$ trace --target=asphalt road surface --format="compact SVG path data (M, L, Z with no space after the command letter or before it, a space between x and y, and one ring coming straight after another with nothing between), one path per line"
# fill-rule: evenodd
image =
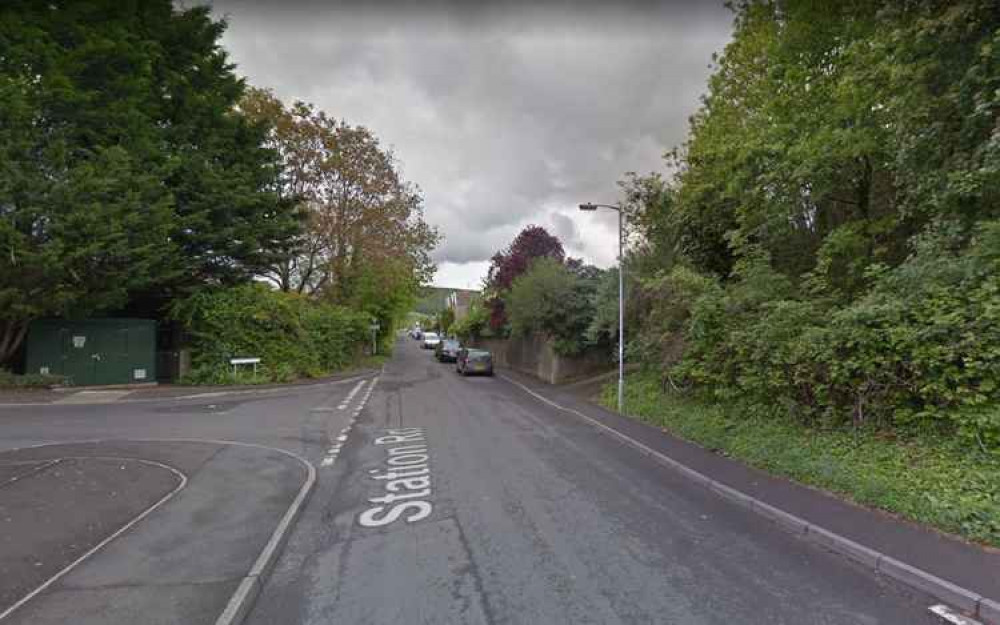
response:
M927 599L887 585L838 556L795 539L767 521L700 488L568 414L552 409L501 378L463 378L406 338L377 381L367 405L335 460L320 470L319 486L249 619L254 624L518 623L837 624L911 624L928 622Z
M0 406L0 505L19 538L0 563L8 573L0 582L0 610L175 485L175 479L152 462L176 468L189 479L183 490L0 623L213 623L302 481L301 469L279 461L267 448L293 453L316 467L316 487L246 621L255 625L445 623L894 624L927 624L929 599L885 583L840 557L794 538L762 518L725 501L569 414L552 408L499 377L463 378L406 338L381 373L335 383L243 394L102 405ZM67 524L46 522L34 529L31 520L65 518ZM91 451L78 441L110 439ZM260 446L240 450L219 440ZM67 509L85 509L77 519Z

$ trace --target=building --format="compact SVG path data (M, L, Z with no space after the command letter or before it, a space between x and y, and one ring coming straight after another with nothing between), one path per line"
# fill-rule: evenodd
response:
M456 322L467 316L469 311L473 296L477 294L477 291L465 290L454 290L449 295L447 299L447 306L453 310Z

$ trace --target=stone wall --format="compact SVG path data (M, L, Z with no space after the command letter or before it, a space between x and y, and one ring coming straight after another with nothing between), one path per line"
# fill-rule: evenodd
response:
M586 352L578 356L561 356L555 352L552 341L538 334L506 339L480 339L472 345L491 351L495 365L508 368L531 375L551 384L558 384L610 370L616 366L612 357L606 353L597 351Z

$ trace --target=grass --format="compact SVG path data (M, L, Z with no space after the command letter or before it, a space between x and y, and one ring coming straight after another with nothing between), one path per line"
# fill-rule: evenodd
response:
M0 369L0 389L5 390L45 389L53 385L62 384L65 380L62 376L33 374L18 375L5 370Z
M626 402L629 414L690 441L776 475L830 491L854 502L881 509L981 544L1000 547L1000 453L985 453L977 447L963 446L954 439L928 434L893 435L885 432L853 428L823 429L809 427L793 420L782 408L705 402L688 396L663 392L655 376L639 373L627 377ZM616 404L614 384L605 387L601 402L612 409Z

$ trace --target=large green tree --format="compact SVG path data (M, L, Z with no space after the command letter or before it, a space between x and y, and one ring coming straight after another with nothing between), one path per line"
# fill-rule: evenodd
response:
M11 358L32 318L85 314L122 307L135 298L162 299L164 295L207 283L232 283L248 279L282 255L298 227L293 201L280 199L273 189L277 168L276 156L262 144L268 129L234 110L245 88L218 43L226 24L211 19L208 7L178 8L169 0L9 1L0 6L0 363Z
M1000 14L995 0L935 0L818 2L814 0L747 0L735 3L735 36L717 61L701 109L692 117L689 140L670 156L673 179L628 177L622 185L642 242L635 247L642 284L632 310L642 310L647 360L668 374L725 396L738 395L791 406L796 414L894 426L915 422L951 425L982 447L1000 442L1000 392L994 381L1000 369L995 313L1000 307L995 267L1000 226Z

